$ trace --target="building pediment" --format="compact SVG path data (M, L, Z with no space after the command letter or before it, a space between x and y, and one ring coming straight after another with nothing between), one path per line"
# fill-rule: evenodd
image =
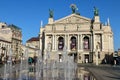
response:
M84 17L76 14L72 14L70 15L55 21L54 24L61 23L61 24L72 23L90 23L91 21L91 19Z

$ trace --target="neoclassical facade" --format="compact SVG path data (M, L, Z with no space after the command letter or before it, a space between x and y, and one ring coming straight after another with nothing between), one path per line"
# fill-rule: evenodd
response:
M7 25L6 23L0 22L0 60L2 58L3 59L7 57L8 55L9 57L9 50L12 49L13 54L13 58L16 58L16 60L19 58L21 51L22 35L22 33L21 29L16 26L12 24L13 25Z
M52 56L54 60L54 55L57 54L59 55L59 60L62 56L63 51L64 53L64 47L66 47L67 54L70 56L74 55L74 58L75 62L80 63L96 63L96 58L98 62L98 63L102 63L105 59L109 60L107 57L111 56L114 51L113 37L113 33L111 29L110 23L108 18L107 24L104 25L104 24L100 22L100 16L94 13L94 18L92 19L87 18L77 13L73 13L69 15L60 19L56 20L55 21L53 17L49 17L48 22L48 24L43 27L40 28L40 48L42 51L43 56L47 50L48 51L49 51L51 56Z

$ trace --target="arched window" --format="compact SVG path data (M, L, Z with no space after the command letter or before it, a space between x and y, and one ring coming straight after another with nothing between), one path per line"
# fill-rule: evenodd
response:
M64 46L64 41L63 37L59 37L58 40L58 50L63 50Z
M71 37L71 50L76 50L76 37Z
M83 42L84 49L87 50L89 49L89 39L86 35L86 37L84 37Z

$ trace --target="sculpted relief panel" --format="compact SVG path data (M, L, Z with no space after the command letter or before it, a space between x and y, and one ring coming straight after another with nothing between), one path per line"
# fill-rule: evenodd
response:
M74 16L70 17L69 17L58 22L59 23L86 23L91 21L86 20L86 19Z

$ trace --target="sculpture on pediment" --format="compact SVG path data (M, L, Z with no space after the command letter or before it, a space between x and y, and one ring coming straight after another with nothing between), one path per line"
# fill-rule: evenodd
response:
M98 16L99 15L99 11L98 8L94 7L94 16Z
M53 18L53 10L49 9L49 18Z
M75 4L71 4L70 6L72 10L72 14L73 13L77 12L75 11L78 10L77 6Z

